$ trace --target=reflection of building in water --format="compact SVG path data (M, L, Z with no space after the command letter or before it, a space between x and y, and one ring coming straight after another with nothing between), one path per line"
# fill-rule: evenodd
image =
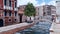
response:
M22 31L17 32L17 33L26 34L40 34L38 33L43 34L49 34L49 29L51 25L51 22L46 20L46 22L44 19L44 21L36 23L35 25L30 28L26 29Z

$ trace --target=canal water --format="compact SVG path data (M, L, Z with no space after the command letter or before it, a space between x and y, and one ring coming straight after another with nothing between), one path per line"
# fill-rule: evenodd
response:
M43 22L39 22L35 24L35 25L30 28L26 29L22 31L19 31L18 34L50 34L49 30L52 23L53 22L45 21Z

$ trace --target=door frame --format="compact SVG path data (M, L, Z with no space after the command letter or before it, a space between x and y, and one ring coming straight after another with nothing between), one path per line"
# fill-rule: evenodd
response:
M20 19L20 17L22 17L23 16L23 14L19 14L19 23L22 23L22 18ZM21 20L21 21L20 20Z
M3 24L1 27L5 26L4 25L4 20L2 19L0 19L1 20L3 21L2 25Z

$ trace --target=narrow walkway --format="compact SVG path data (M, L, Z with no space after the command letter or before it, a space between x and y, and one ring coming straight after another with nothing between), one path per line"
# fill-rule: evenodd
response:
M54 32L50 32L50 34L60 34L60 24L59 24L53 22L51 27L50 30Z
M0 34L13 34L18 31L23 30L32 26L33 26L34 23L28 24L30 23L19 23L21 24L9 25L11 26L0 27Z

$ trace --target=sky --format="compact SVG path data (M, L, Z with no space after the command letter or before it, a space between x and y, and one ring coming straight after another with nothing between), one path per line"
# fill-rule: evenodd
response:
M34 6L37 6L48 5L46 4L50 5L54 5L55 7L55 0L17 0L18 3L17 4L18 8L20 5L26 5L28 2L33 3Z

